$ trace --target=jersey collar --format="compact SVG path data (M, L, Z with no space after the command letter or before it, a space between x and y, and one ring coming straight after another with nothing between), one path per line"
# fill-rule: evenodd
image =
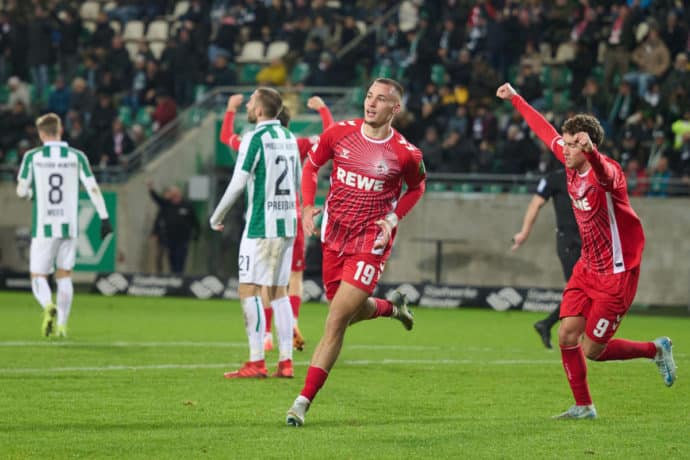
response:
M276 119L269 119L271 120L267 120L259 122L255 125L257 129L258 128L262 126L273 125L279 125L280 123L280 121Z
M391 128L391 132L390 133L386 138L382 139L374 139L366 135L363 128L364 126L364 121L360 126L360 132L363 137L368 141L377 144L383 144L389 141L393 137L395 133L394 129Z
M44 141L44 146L66 146L68 145L67 142L63 141L46 141L45 143Z

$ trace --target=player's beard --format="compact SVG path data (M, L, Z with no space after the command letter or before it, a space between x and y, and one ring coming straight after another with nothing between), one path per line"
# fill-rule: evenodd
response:
M257 119L256 114L254 110L249 110L247 113L247 118L250 124L251 122L252 124L257 122Z

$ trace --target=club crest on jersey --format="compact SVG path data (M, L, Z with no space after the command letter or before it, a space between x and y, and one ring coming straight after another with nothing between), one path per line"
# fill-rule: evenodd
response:
M388 171L388 166L384 160L379 160L375 165L375 170L377 174L382 176L386 174Z

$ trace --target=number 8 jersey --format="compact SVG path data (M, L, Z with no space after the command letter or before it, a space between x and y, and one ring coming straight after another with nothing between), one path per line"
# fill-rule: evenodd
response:
M69 147L66 142L56 141L49 141L42 146L25 153L18 175L18 194L23 197L28 193L19 193L22 189L31 191L33 201L32 238L76 238L78 229L78 210L79 180L84 185L101 219L109 218L97 183L92 173L86 156L83 152Z

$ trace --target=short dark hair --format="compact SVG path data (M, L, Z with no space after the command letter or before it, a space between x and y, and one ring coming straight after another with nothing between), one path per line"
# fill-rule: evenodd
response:
M272 88L266 87L261 87L256 90L258 104L259 103L261 105L265 116L269 118L274 118L278 116L283 107L282 97L278 91Z
M38 131L44 134L52 137L60 135L61 126L62 126L60 118L57 114L53 113L49 113L42 116L37 119L35 124Z
M589 136L593 144L598 146L602 145L604 138L604 130L597 118L591 115L585 114L578 114L566 120L565 121L562 126L562 132L573 135L579 132L586 132Z
M281 125L286 128L288 127L290 122L291 116L290 112L287 106L283 106L282 109L276 118L279 120Z
M400 83L393 79L389 78L379 77L381 78L376 78L372 83L372 84L377 83L393 86L398 93L399 93L400 99L402 99L404 95L404 91L403 87Z

